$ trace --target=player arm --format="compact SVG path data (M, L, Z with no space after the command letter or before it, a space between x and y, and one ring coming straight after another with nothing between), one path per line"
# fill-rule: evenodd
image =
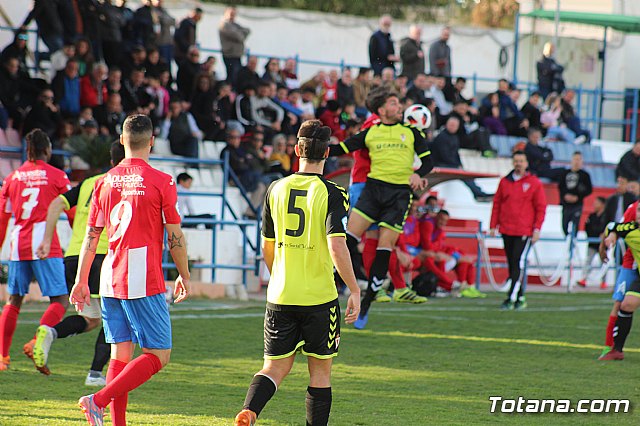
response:
M328 246L330 255L338 273L349 289L352 295L360 295L360 289L357 284L351 261L349 252L346 243L346 238L336 236L328 239Z
M270 273L274 262L275 244L275 229L270 206L271 192L275 182L271 184L266 193L263 205L262 214L262 228L261 232L262 236L262 248L264 261Z
M2 248L10 220L11 216L11 213L0 211L0 249Z
M173 259L179 274L183 279L188 280L190 279L190 273L188 267L188 258L185 238L182 230L179 224L171 224L167 223L165 226L168 237L169 250Z
M262 248L264 261L270 273L271 273L272 268L274 260L275 246L275 240L266 239L263 235Z
M83 241L82 248L79 255L78 265L78 269L76 277L76 285L88 285L88 279L91 267L96 254L96 250L99 242L100 237L103 231L104 227L100 226L87 226L86 234Z
M423 135L420 131L416 129L412 129L414 134L414 149L417 155L421 162L421 166L414 172L421 177L423 177L429 173L433 169L434 165L428 145Z
M56 227L56 225L63 211L69 209L70 207L67 200L64 196L59 196L53 200L49 206L47 213L46 224L43 240L37 250L37 254L40 259L44 259L48 257L52 240Z
M368 129L366 129L338 144L329 146L329 156L338 156L362 149L366 147L365 140Z

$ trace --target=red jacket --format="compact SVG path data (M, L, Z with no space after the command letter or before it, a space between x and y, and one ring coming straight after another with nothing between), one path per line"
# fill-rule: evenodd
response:
M101 87L102 102L99 102L98 92L98 88L92 84L91 75L84 75L80 80L80 103L81 107L89 107L93 108L99 105L106 104L107 98L108 98L107 85L103 83Z
M537 177L529 173L518 180L513 180L513 171L501 179L493 200L493 206L490 224L491 229L497 228L501 234L512 236L531 236L534 230L540 230L544 220L547 203L542 184Z
M335 112L330 111L327 109L320 115L319 119L323 125L328 126L331 130L331 134L340 140L340 141L344 140L344 131L340 125L339 114Z
M444 247L444 242L447 234L441 229L436 227L434 220L425 220L420 222L420 245L423 250L432 251L442 251Z

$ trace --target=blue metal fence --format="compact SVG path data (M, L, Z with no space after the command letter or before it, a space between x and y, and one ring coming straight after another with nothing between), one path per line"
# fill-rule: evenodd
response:
M193 219L184 219L182 223L191 224L203 224L212 226L212 243L211 248L213 261L209 263L196 263L191 266L196 269L212 269L212 281L215 281L216 269L242 270L242 282L246 287L247 281L247 271L253 271L257 276L259 267L260 251L260 231L259 216L256 206L252 205L248 196L239 179L229 165L229 156L227 152L222 160L195 159L179 157L166 157L150 156L150 161L198 165L216 167L221 167L223 171L223 180L220 191L192 191L186 192L178 190L178 195L195 196L203 196L221 199L221 217L208 219L203 218ZM224 264L216 262L217 243L217 231L226 226L234 226L239 228L242 234L242 245L241 264ZM237 187L242 197L247 203L258 219L254 220L243 220L238 213L234 211L227 198L227 189L231 182ZM0 153L16 153L21 154L23 162L26 158L26 144L23 148L13 147L0 147ZM167 249L165 247L163 269L175 268L175 264L167 261L170 257ZM63 150L54 150L54 154L62 155L69 157L74 154ZM249 250L255 254L254 263L248 263L247 254ZM254 242L249 236L247 228L255 226ZM230 219L226 218L227 212L231 215Z

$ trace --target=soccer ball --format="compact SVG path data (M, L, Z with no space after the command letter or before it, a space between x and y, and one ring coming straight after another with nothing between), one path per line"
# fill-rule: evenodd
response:
M426 106L418 104L414 104L406 109L404 113L404 123L415 127L420 130L424 130L430 126L432 117L430 112Z

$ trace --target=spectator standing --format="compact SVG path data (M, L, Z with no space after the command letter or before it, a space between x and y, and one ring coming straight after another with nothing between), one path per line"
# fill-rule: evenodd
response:
M585 230L588 238L597 238L599 239L605 230L607 223L605 220L605 205L606 201L604 197L599 196L594 199L593 204L593 211L586 220L585 226ZM583 278L576 283L582 287L586 287L587 280L591 272L591 267L593 259L599 252L599 242L589 242L583 270ZM601 288L606 288L606 282L604 281L608 268L600 272L598 280L601 284Z
M191 99L193 93L196 76L201 72L201 68L199 60L200 58L200 51L195 45L188 48L187 58L179 64L176 80L178 89L184 98L185 99Z
M170 148L173 154L191 158L198 158L198 142L202 137L202 133L198 127L193 116L189 113L184 111L181 99L175 98L170 101L168 114L162 125L160 137L169 140Z
M56 6L57 1L45 0L34 0L32 9L23 22L21 27L27 28L32 20L36 20L39 35L47 47L49 52L52 53L61 49L63 45L63 35L64 31L62 22Z
M509 268L509 277L511 284L506 299L500 307L504 310L521 310L527 307L525 295L525 278L522 274L521 264L525 262L529 247L538 241L546 210L546 200L542 185L538 178L526 171L528 166L526 155L521 151L516 151L512 156L514 169L505 177L501 179L496 193L494 197L490 225L490 236L495 236L497 231L501 233Z
M446 26L441 31L440 38L431 44L429 51L430 74L434 76L449 77L451 76L451 53L450 46L447 44L450 37L450 27Z
M154 31L154 12L151 0L142 0L142 6L134 12L133 27L136 45L137 44L147 48L155 44L156 35Z
M338 80L337 87L337 99L340 105L340 106L344 107L348 104L355 103L354 89L353 84L351 72L350 68L345 68L342 72L341 78Z
M562 225L565 235L568 235L569 223L573 224L573 234L577 233L579 224L583 209L583 200L592 193L592 185L589 173L583 170L583 157L580 151L575 151L572 156L570 168L563 170L559 175L559 191L562 208Z
M528 139L524 151L526 156L529 169L529 172L539 177L553 178L554 173L551 168L551 161L553 161L553 152L547 147L540 145L542 138L542 134L540 130L532 127L528 132Z
M231 6L226 8L221 22L219 26L219 34L222 53L226 69L227 80L235 90L241 91L242 89L237 86L237 75L241 68L241 58L244 54L245 50L245 42L250 33L250 29L242 26L236 22L237 10L235 6Z
M369 55L371 66L375 75L381 75L383 68L390 68L394 69L394 63L400 59L395 54L395 50L392 38L391 40L390 30L392 23L392 19L390 15L382 15L379 21L379 29L371 35L369 42Z
M422 49L422 43L421 38L422 30L420 26L414 24L409 27L409 36L403 39L402 38L400 49L400 58L402 62L402 74L406 76L412 82L418 73L424 73L425 69L425 60L424 53Z
M621 158L616 168L616 176L620 176L624 177L628 180L638 180L640 177L640 140L635 142L631 150L627 151Z
M174 34L174 40L175 48L174 57L179 65L183 60L187 59L187 54L190 47L196 45L197 41L197 24L201 19L204 11L198 7L192 11L190 15L182 20L179 25Z
M70 59L67 64L64 70L57 73L56 77L52 80L52 87L55 98L55 102L60 108L61 113L66 117L76 117L80 111L80 80L78 72L78 62L74 59Z
M156 35L156 44L161 57L170 69L173 59L174 46L172 36L172 30L175 26L175 18L169 14L167 10L163 6L163 0L152 0L153 7L153 12L154 31Z
M544 99L552 92L561 93L565 87L565 83L562 75L564 68L556 62L553 57L555 50L553 43L547 42L543 48L543 57L536 63L537 70L538 86L538 90Z
M616 178L616 189L615 193L608 197L605 204L605 223L614 222L621 222L626 209L631 203L635 202L638 198L635 194L631 193L628 188L629 183L629 179L621 175Z
M109 67L119 65L122 57L122 33L121 29L124 24L124 18L120 9L113 5L109 1L105 1L100 7L99 11L100 13L99 18L102 46L102 50L105 62Z
M86 38L88 50L92 52L92 56L99 61L103 60L100 24L100 13L101 3L97 0L78 0L76 3L79 11L83 30L78 32ZM86 72L90 71L91 67L85 70L81 66L79 75L84 76ZM80 50L77 45L76 49L79 53Z

